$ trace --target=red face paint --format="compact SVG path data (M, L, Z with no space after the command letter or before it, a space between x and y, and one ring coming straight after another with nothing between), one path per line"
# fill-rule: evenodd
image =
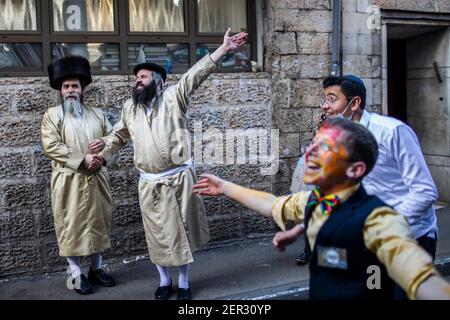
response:
M349 155L342 141L345 136L340 128L326 126L321 128L314 138L313 142L306 152L306 159L307 167L304 179L305 183L319 186L321 189L326 188L331 185L336 185L347 179L346 170L349 165L348 160Z

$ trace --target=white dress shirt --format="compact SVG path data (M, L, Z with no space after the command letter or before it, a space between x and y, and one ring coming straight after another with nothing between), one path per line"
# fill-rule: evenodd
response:
M373 169L363 180L363 184L368 194L377 196L397 211L405 216L412 230L414 237L418 238L425 235L434 238L437 232L437 223L434 204L438 197L437 189L426 163L419 144L418 138L412 129L404 123L394 118L364 111L360 123L367 128L375 137L379 145L379 154L377 162Z

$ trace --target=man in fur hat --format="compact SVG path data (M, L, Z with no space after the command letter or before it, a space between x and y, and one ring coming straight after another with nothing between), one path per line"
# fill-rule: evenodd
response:
M196 180L191 157L191 145L186 114L190 94L213 72L217 70L219 61L228 51L237 49L246 43L247 33L240 33L230 37L229 30L225 33L223 44L211 54L207 54L185 73L178 83L164 90L163 85L166 78L166 70L160 66L152 63L142 63L135 67L136 82L131 99L125 102L120 119L114 127L112 134L92 142L89 148L99 151L104 149L101 155L107 158L132 139L134 147L134 162L140 172L139 189L140 204L148 247L151 261L156 264L160 277L160 284L155 293L155 299L167 300L172 292L172 281L169 274L169 267L178 266L179 270L177 300L189 300L191 296L188 274L189 265L193 262L193 252L210 239L203 200L192 192L192 187Z
M102 251L110 247L110 230L112 215L112 203L109 182L106 170L102 165L103 161L88 148L89 141L107 134L111 131L112 127L101 109L89 107L83 104L83 92L86 86L92 82L89 62L84 58L76 56L70 56L52 62L48 67L50 86L60 92L61 104L47 109L41 122L41 136L44 152L52 161L51 192L54 224L58 242L60 256L66 257L70 267L71 275L67 283L69 288L75 287L75 291L80 294L90 294L93 290L92 283L104 286L114 286L116 281L102 270ZM87 279L81 271L80 262L80 256L90 256L91 262Z

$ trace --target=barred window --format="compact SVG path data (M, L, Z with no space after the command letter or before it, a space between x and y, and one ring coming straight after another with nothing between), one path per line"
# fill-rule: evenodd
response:
M41 76L46 75L48 64L54 59L69 55L82 55L90 61L93 74L129 74L135 65L142 62L154 62L165 66L169 73L183 73L205 54L214 50L223 42L223 35L229 26L233 33L244 31L249 34L248 43L237 51L227 54L220 63L222 72L251 71L251 60L256 60L255 13L255 0L57 0L0 0L0 76Z

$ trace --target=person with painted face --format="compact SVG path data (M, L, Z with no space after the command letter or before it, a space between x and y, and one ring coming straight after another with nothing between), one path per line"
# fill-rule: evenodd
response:
M397 119L390 117L368 112L365 108L366 98L366 89L362 80L354 75L346 75L341 77L331 76L326 78L323 82L323 94L321 106L328 118L343 118L350 119L361 124L373 133L378 142L380 155L372 172L364 178L363 184L369 194L377 196L391 206L398 212L404 215L411 227L414 236L418 243L434 257L436 252L437 232L437 223L434 204L438 196L436 187L426 163L416 135L409 126ZM295 230L301 234L301 226L296 226Z
M137 65L134 69L136 80L131 99L125 102L120 119L109 136L92 141L90 147L100 153L107 160L131 139L134 147L134 163L140 172L139 189L140 204L150 259L156 266L160 276L160 282L154 294L156 300L168 300L174 291L168 267L178 267L179 273L177 295L177 300L191 300L191 289L189 281L189 266L194 261L193 252L209 240L209 232L203 200L197 195L192 193L192 186L196 180L192 159L191 144L188 128L187 112L190 95L206 80L209 75L218 69L218 61L229 51L236 50L245 44L247 36L244 32L231 36L229 30L225 33L223 44L212 53L206 55L187 71L175 85L163 89L166 78L166 69L156 64L148 62Z
M305 183L317 186L313 191L303 191L286 196L277 197L269 193L248 189L210 174L203 174L201 179L194 185L194 191L202 195L215 196L224 195L269 218L273 218L279 227L284 229L288 221L305 224L308 243L313 248L310 266L310 299L392 299L394 295L394 280L407 292L409 299L450 299L450 286L435 270L432 257L422 248L418 246L404 217L396 212L379 198L367 194L361 180L370 173L377 160L378 146L374 136L363 126L345 119L330 119L325 121L306 150L306 160L307 166L304 178ZM276 244L281 247L288 244L282 240ZM372 270L377 270L374 278Z
M102 251L111 247L110 237L112 218L112 202L108 175L102 160L88 146L90 141L109 133L113 128L100 108L88 107L83 101L83 91L92 82L89 62L84 57L70 56L53 61L48 67L50 86L60 92L61 105L48 108L43 117L41 125L41 139L44 153L52 160L51 195L54 222L60 256L66 257L70 267L71 281L67 286L80 294L88 294L93 292L93 284L109 287L115 285L115 280L102 269ZM81 271L80 256L90 256L91 263L87 278Z

